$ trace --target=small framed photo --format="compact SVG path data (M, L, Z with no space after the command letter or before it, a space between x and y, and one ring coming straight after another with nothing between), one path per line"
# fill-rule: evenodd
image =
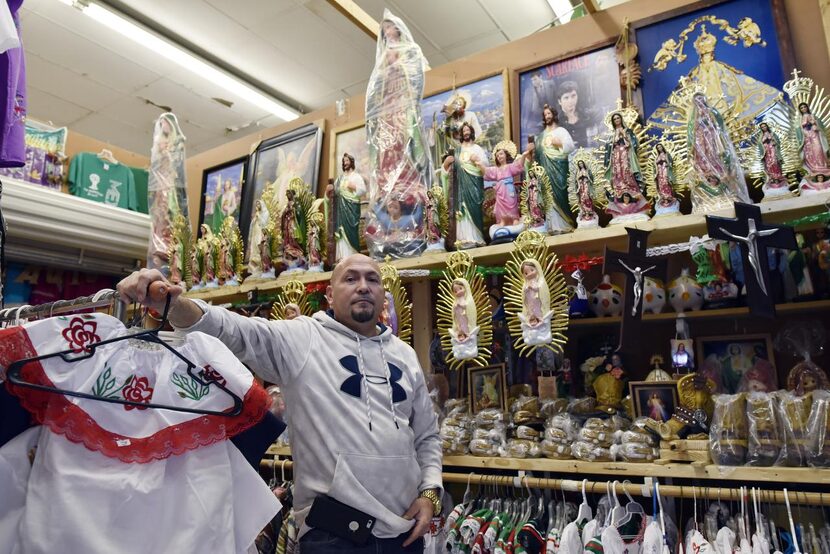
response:
M629 382L630 394L634 404L635 417L649 417L659 422L666 422L671 418L679 402L676 382L672 381L651 382L647 381Z
M203 172L200 206L199 226L197 232L199 238L202 234L202 224L206 225L217 235L225 218L233 215L238 225L242 226L240 215L244 192L248 158L244 157L221 164L207 169Z
M695 364L693 345L693 339L671 339L671 360L674 373L688 373L694 370Z
M482 410L495 408L502 411L506 410L505 364L499 364L483 367L468 367L468 380L470 407L472 413L476 414Z
M749 335L718 336L698 338L697 356L699 372L715 381L718 392L732 394L739 392L771 392L778 389L778 382L770 333Z

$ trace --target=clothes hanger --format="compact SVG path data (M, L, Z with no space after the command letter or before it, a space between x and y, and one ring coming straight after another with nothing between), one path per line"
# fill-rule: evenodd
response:
M591 520L593 516L592 510L587 498L586 487L587 479L583 479L581 491L582 493L582 502L579 507L575 521L578 522Z
M784 488L783 490L785 502L788 518L794 549L794 554L801 554L801 550L799 546L798 539L794 522L787 488Z
M119 163L117 159L113 155L112 151L106 148L102 148L102 149L97 155L98 158L109 162L115 164Z
M636 502L632 496L627 490L626 485L632 485L632 482L627 479L623 481L623 490L629 502L626 504L625 509L628 515L629 521L634 514L638 514L644 517L646 517L645 511L643 507L640 503Z
M86 353L78 354L71 349L16 361L10 364L7 369L7 380L13 385L45 392L110 403L153 409L161 409L179 412L226 417L234 417L242 412L242 399L216 380L204 377L203 372L195 373L198 366L158 337L158 333L167 321L171 298L168 293L162 317L162 324L158 329L144 330L123 336L97 342L86 347ZM186 364L186 371L189 376L202 386L215 386L233 399L233 407L225 411L208 410L161 404L136 402L117 398L105 398L86 393L58 388L25 381L21 376L22 370L27 364L59 357L68 364L88 359L94 356L99 347L132 339L157 344L170 352ZM156 293L163 285L159 283L152 283L151 288L155 285ZM153 297L153 290L149 292Z

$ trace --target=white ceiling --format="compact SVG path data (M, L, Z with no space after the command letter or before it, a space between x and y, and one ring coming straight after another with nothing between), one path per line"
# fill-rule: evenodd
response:
M272 127L281 121L169 62L57 0L26 0L21 10L21 25L26 57L30 116L141 154L149 152L153 121L167 106L176 113L188 139L188 154L201 152L254 131L253 126ZM337 99L363 93L374 62L375 43L324 0L125 0L126 4L199 47L280 92L307 112L333 104ZM533 33L555 17L545 0L356 0L359 5L378 21L386 7L406 21L433 67ZM232 101L232 107L214 101L214 97Z

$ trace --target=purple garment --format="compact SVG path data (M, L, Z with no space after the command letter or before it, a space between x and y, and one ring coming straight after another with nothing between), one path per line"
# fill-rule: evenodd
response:
M26 115L25 70L24 53L21 40L21 46L7 51L0 55L0 76L3 76L6 83L5 87L0 86L0 142L0 167L20 167L25 165L25 121ZM20 36L18 11L24 0L6 0Z

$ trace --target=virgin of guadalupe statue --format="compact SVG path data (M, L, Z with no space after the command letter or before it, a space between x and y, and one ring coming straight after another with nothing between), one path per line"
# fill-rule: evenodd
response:
M204 262L204 268L202 276L206 288L213 288L218 287L218 278L217 274L218 262L218 254L217 250L218 246L216 238L207 223L200 226L201 233L201 237L197 242L197 248L201 250L201 254Z
M830 179L830 165L828 161L828 153L830 149L828 145L827 132L823 122L812 114L810 106L805 102L801 102L798 106L797 122L794 126L799 150L806 172L805 179L811 182L819 182L818 176L822 175L820 190L826 190L830 185L826 184Z
M298 220L298 208L295 201L295 191L289 188L286 192L286 202L280 217L280 230L282 238L283 257L283 261L286 267L286 272L299 271L304 271L306 267L305 257L303 248L300 242L300 230Z
M523 222L527 228L542 233L547 233L547 228L545 220L546 190L542 188L540 181L547 181L546 173L542 167L535 163L528 170L527 180L521 192L521 211L523 218Z
M648 213L650 206L648 200L644 197L641 181L641 172L639 160L639 143L635 134L625 123L622 113L614 112L610 118L611 137L605 145L604 161L605 177L607 184L608 203L606 210L612 217L610 224L615 224L649 219Z
M791 196L788 179L784 173L784 160L781 150L781 143L777 136L772 130L767 122L761 122L755 140L758 158L761 160L765 177L762 187L764 195L764 200L782 198Z
M387 10L381 22L377 44L375 65L368 83L366 99L366 127L371 165L369 175L369 198L372 209L368 217L366 235L367 245L372 256L382 260L387 254L395 258L417 256L426 248L426 235L422 220L426 191L431 187L432 171L427 142L422 130L420 103L423 97L424 73L428 66L426 60L405 24ZM384 229L378 222L379 207L388 206L388 198L394 196L401 199L402 215L419 218L406 241L390 245Z
M594 194L594 178L593 173L583 158L576 160L576 167L574 175L576 199L577 225L578 229L596 228L599 224L596 212L593 198Z
M702 213L727 207L736 201L751 203L739 157L720 112L708 103L703 93L697 92L692 95L690 108L687 114L686 139L694 184L692 191L693 213Z
M550 308L550 291L539 262L534 259L526 259L520 267L524 278L523 293L523 311L517 315L521 321L523 339L526 344L546 344L552 340L550 323L553 312Z
M478 356L478 337L479 327L477 323L477 311L475 302L473 298L469 282L463 278L456 278L452 283L452 292L454 297L452 313L453 324L450 330L453 356L457 359L471 359Z
M425 222L427 231L427 251L437 251L441 252L445 251L445 236L448 225L448 217L446 201L442 187L438 186L434 186L427 192L426 213L426 218Z
M398 320L397 313L393 296L389 291L386 291L383 307L378 321L391 329L392 333L396 336L398 335Z
M651 170L654 184L652 198L654 199L655 217L668 215L679 214L680 208L679 200L675 195L675 188L677 182L673 158L661 141L655 145L651 160L652 166Z

